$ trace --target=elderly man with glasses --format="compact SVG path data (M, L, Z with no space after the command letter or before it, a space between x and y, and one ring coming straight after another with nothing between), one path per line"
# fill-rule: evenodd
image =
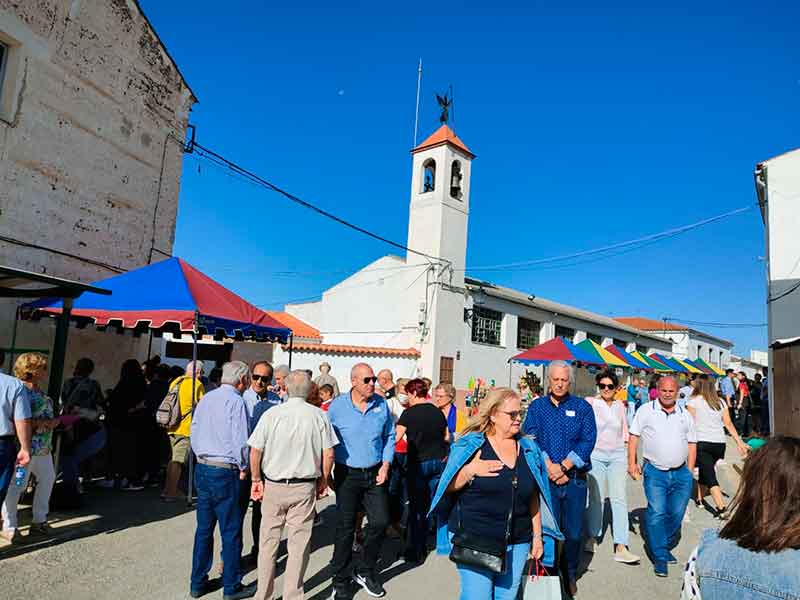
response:
M334 449L335 458L334 479L338 517L331 569L333 574L334 600L350 599L354 596L350 578L374 597L384 597L385 591L376 574L377 560L389 521L387 482L395 445L395 431L394 422L385 399L375 393L376 378L371 366L360 362L351 369L351 390L335 399L330 405L328 416L340 443ZM351 572L352 550L356 517L362 506L367 515L368 523L361 562Z
M529 407L522 430L525 434L533 436L544 453L550 484L554 516L565 538L562 566L567 578L567 589L573 598L577 593L577 572L581 551L581 542L587 496L587 474L591 467L590 457L596 441L596 424L592 407L585 399L569 394L574 378L573 368L565 361L552 361L548 369L549 394L538 398Z

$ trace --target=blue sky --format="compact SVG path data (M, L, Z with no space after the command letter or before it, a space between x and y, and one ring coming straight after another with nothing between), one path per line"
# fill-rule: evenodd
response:
M200 100L192 115L199 141L311 202L403 244L406 238L417 60L424 58L421 139L437 127L434 92L455 86L455 131L479 157L473 163L468 267L556 256L639 237L756 203L752 175L755 163L800 145L800 3L674 3L668 7L580 2L561 8L542 3L271 3L235 1L226 3L142 0L142 6ZM175 252L254 303L276 310L287 301L313 297L351 272L393 249L295 206L282 197L240 181L190 156L184 165ZM622 256L561 269L474 273L481 278L605 314L744 323L766 322L763 226L755 210ZM738 352L765 346L765 329L706 329L734 341Z

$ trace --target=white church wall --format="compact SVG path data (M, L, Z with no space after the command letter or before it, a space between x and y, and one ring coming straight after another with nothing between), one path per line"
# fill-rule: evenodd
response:
M291 364L292 369L309 369L313 371L315 377L319 375L319 366L323 361L331 364L331 375L335 377L342 393L351 388L350 378L350 371L355 364L362 362L369 364L376 373L380 370L386 368L390 369L396 379L400 377L412 378L417 375L417 359L410 357L363 355L346 354L321 351L317 352L301 351L303 352L293 352ZM289 364L289 357L288 348L284 349L280 345L276 345L273 364Z
M287 313L301 320L317 329L320 329L322 318L322 301L317 301L308 303L292 304L287 304L284 309Z

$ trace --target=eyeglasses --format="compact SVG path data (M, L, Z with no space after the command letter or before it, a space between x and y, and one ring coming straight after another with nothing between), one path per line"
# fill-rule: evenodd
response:
M371 377L364 377L363 379L363 383L366 384L371 384L369 383L375 384L377 380L377 377L373 376Z
M521 411L497 411L509 416L512 421L514 421L521 420L523 412L523 411L519 410Z
M250 376L252 380L257 382L258 381L263 381L268 384L271 379L272 378L265 375L254 374Z
M617 387L613 384L604 384L601 383L597 385L600 390L612 390L616 388Z

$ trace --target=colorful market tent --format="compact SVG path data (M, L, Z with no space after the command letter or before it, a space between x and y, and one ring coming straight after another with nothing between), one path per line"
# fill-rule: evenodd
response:
M689 361L675 357L672 359L687 369L690 373L697 374L703 373L703 371L697 367L691 364Z
M592 340L587 338L576 345L579 348L585 351L595 357L595 363L604 363L611 367L616 367L631 368L630 364L608 351Z
M647 356L638 351L633 351L631 355L641 361L649 365L649 368L657 372L662 373L670 372L672 370L670 368L649 356Z
M697 359L693 360L685 359L685 361L696 368L700 370L701 373L706 374L712 375L716 377L716 373L711 369L703 366L699 363L698 363Z
M569 362L578 362L597 365L604 365L605 363L583 349L573 344L562 337L557 337L548 341L528 349L518 355L511 358L509 362L531 365L540 365L549 363L556 360L561 360Z
M101 327L110 325L141 332L151 330L207 334L233 338L286 343L291 333L290 329L179 258L175 257L96 282L113 293L109 296L88 294L76 299L71 307L71 318L85 324L87 320ZM46 314L60 314L63 308L62 300L45 299L25 307Z
M606 351L616 356L624 361L629 365L635 369L652 370L652 367L644 361L640 360L624 350L615 345L611 344L604 348Z
M650 355L650 356L669 367L673 371L679 373L688 373L688 369L672 359L663 355L659 353L654 353Z
M710 364L701 358L697 358L694 362L695 365L708 371L712 374L719 376L724 376L725 372L717 367Z

